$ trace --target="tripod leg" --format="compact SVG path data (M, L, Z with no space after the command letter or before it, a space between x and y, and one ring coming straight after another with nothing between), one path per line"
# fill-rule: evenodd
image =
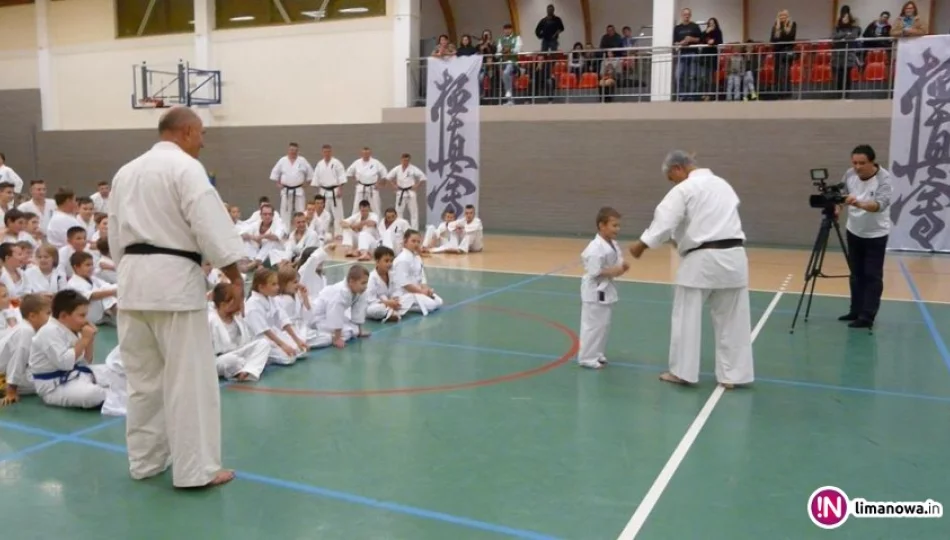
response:
M816 238L809 260L808 265L806 269L804 283L789 333L793 333L798 319L805 295L810 283L813 291L815 282L820 274L828 237L830 230L830 223L828 219L823 220ZM810 310L811 300L811 296L809 299L808 309ZM805 320L807 321L808 314L806 311Z
M852 271L850 256L847 247L847 245L842 234L840 227L837 221L833 222L833 223L837 236L840 245L849 270L849 275Z

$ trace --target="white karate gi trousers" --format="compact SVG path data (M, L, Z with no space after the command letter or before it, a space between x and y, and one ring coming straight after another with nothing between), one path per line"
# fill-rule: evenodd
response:
M280 215L288 225L291 223L294 212L304 212L306 205L306 194L303 187L291 188L283 188L282 186L281 191Z
M68 382L61 384L57 381L41 380L34 382L37 394L46 405L57 407L91 409L101 406L106 398L106 390L109 379L106 366L100 364L88 366L93 371L93 375L86 373L74 373Z
M318 192L326 198L326 209L331 212L332 224L332 233L334 237L340 235L342 230L340 223L347 217L343 211L343 199L342 194L334 198L334 193L337 188L326 188L320 187Z
M128 383L127 443L131 476L137 480L161 474L171 462L173 469L173 484L177 487L197 487L209 484L222 468L221 457L220 397L207 311L203 310L172 312L123 310L118 318L118 331L121 357Z
M749 299L748 288L704 289L675 285L674 290L669 361L670 373L689 383L696 383L699 379L701 359L702 309L704 302L708 302L714 330L716 347L715 360L715 372L718 382L730 384L749 384L754 380Z
M293 356L289 356L275 343L268 338L264 337L267 341L270 350L268 358L269 363L286 366L294 364L296 360L304 356L301 352ZM296 348L296 343L287 332L280 330L275 330L271 329L282 342ZM295 332L298 330L295 327Z
M476 232L468 232L464 233L458 247L463 253L470 253L481 252L483 249L483 234L481 230Z
M397 188L396 193L396 209L397 217L403 217L406 210L408 209L409 217L409 222L412 229L419 231L419 220L418 216L419 212L417 196L416 191L412 189L407 189Z
M438 310L443 304L443 300L437 295L431 298L429 296L422 294L407 293L400 296L400 302L402 307L409 306L409 311L420 313L425 317L430 312Z
M342 245L349 247L355 247L360 251L368 251L371 255L379 244L379 241L370 233L364 230L357 233L350 229L342 229Z
M409 294L400 298L400 310L394 310L389 308L380 302L374 302L367 305L366 317L372 320L383 321L388 319L396 313L402 319L414 304L409 304ZM414 299L410 301L415 302Z
M246 380L255 382L260 380L261 375L268 362L270 351L269 341L265 338L258 338L230 352L217 356L215 363L218 375L222 378L233 380L240 373L246 373L248 376Z
M582 302L578 359L579 365L593 366L598 364L602 361L606 361L605 351L611 323L613 303L605 304L597 302Z
M357 182L355 192L352 215L359 211L359 204L362 200L366 200L370 202L372 212L381 217L381 204L379 192L375 184L367 185Z

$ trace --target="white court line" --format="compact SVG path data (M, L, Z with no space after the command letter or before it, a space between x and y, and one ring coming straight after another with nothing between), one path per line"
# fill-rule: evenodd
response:
M618 536L618 540L632 540L636 537L678 468L682 462L726 390L718 384L686 432L624 529ZM753 343L763 327L785 291L792 278L790 273L753 329L751 335Z

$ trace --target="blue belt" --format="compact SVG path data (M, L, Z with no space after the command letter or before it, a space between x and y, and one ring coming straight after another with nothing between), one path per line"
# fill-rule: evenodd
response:
M31 376L36 380L42 381L51 380L57 380L58 384L62 385L67 383L71 380L70 377L73 373L86 373L93 375L92 371L88 366L82 365L77 365L71 370L60 370L43 373L35 373Z

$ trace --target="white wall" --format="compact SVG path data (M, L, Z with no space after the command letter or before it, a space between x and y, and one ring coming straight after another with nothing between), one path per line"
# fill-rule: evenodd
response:
M25 5L3 8L0 12L0 90L39 88L38 77L36 27L34 20L35 9L33 5Z
M381 122L382 109L393 105L394 93L393 44L393 20L390 16L300 25L215 31L212 35L213 66L194 66L221 70L223 105L209 108L215 126L369 123ZM194 61L194 35L188 34L116 40L113 0L74 0L50 3L47 22L51 45L51 78L58 117L55 123L61 130L153 128L160 111L132 110L133 66L145 62L157 69L173 70L178 61ZM0 89L39 88L35 14L33 5L0 9Z
M376 18L304 25L223 31L213 33L212 53L223 80L223 106L210 108L217 126L259 125L377 123L381 121L383 108L392 106L393 86L392 30L393 24L390 18Z
M490 29L496 38L500 35L504 24L510 22L510 16L506 0L450 0L459 37L465 34L480 36L483 30ZM441 16L441 11L436 12Z

